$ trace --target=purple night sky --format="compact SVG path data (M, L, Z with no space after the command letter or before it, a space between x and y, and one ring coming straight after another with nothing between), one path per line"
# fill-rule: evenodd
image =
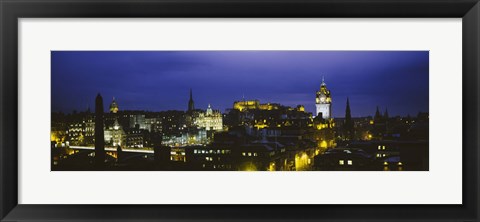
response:
M100 92L103 97L106 111L113 97L117 100L120 110L144 110L153 111L176 110L186 110L189 97L189 89L192 88L196 108L203 109L210 103L214 109L224 110L232 107L234 101L241 100L243 95L247 99L259 99L261 103L271 102L290 106L303 105L309 113L314 111L315 93L319 88L323 76L332 96L333 117L344 117L347 96L349 97L353 117L374 115L377 105L383 112L387 107L390 116L403 115L416 115L419 111L428 112L429 90L429 51L53 51L51 55L52 79L52 111L60 111L68 113L74 110L83 111L89 107L94 110L95 95Z

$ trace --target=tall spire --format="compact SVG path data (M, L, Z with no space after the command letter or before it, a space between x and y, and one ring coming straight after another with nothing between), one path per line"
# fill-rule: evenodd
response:
M190 98L188 104L188 112L191 112L195 109L194 104L192 90L190 87Z
M347 96L346 109L346 118L351 118L351 112L349 103L349 99Z
M376 108L376 112L374 118L377 120L381 118L382 116L380 113L378 105Z
M349 98L347 97L346 107L345 116L344 130L345 134L345 139L350 140L352 140L354 137L354 125L353 121L351 117L351 113L349 101Z
M325 86L326 84L324 80L324 76L322 76L322 81L321 86Z

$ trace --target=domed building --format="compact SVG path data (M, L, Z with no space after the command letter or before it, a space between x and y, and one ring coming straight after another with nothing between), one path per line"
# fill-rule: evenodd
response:
M119 110L118 105L115 99L115 97L113 97L113 100L111 104L110 105L110 113L117 113Z
M212 131L210 130L217 131L222 131L223 127L223 123L222 116L221 112L218 110L213 110L210 105L209 103L206 112L199 112L195 118L195 124L197 127L206 129L208 131Z

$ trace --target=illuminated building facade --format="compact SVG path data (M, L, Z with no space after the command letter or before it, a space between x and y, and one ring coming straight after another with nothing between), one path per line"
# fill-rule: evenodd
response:
M116 119L112 127L110 127L106 129L105 130L104 136L106 145L117 147L115 146L125 146L126 135L123 129L120 125Z
M283 107L281 105L277 103L266 103L260 104L259 100L244 100L242 101L235 101L233 107L233 109L238 110L242 112L248 110L277 110Z
M332 118L332 102L330 92L327 88L323 78L322 77L322 82L320 88L320 90L316 92L316 116L317 116L321 115L323 119L327 119Z
M258 109L260 106L259 100L245 100L241 101L235 101L233 107L235 109L241 111L243 111L251 109Z
M195 130L187 131L183 132L179 134L167 135L163 135L162 144L162 145L167 146L177 147L191 145L200 145L208 143L207 131L204 129L193 129Z
M199 112L195 118L194 122L197 127L206 129L208 131L220 131L223 129L223 125L222 114L217 110L213 110L209 104L207 109L206 112Z
M80 113L72 116L70 122L67 126L66 134L67 138L61 139L66 141L68 145L93 145L94 141L95 124L93 115L89 113ZM65 134L65 131L61 132L56 132L57 137L61 135Z
M126 140L125 138L126 143L126 147L133 148L143 148L145 145L145 130L132 128L133 129L126 130Z
M84 126L82 123L78 122L76 123L71 123L68 128L68 138L67 138L69 145L78 145L83 144L84 138Z

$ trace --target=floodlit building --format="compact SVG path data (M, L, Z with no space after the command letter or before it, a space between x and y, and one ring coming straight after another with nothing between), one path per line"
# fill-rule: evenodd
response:
M143 148L145 145L145 138L146 130L136 128L132 128L127 130L126 131L126 147L131 148Z
M71 123L68 128L68 139L69 145L78 145L83 144L84 138L84 127L83 123L79 122L75 122L77 123Z
M320 90L316 92L316 116L320 116L321 115L323 119L327 119L332 118L332 101L331 97L330 92L327 88L323 78L322 77L322 82L320 88Z
M104 133L105 143L108 145L116 147L117 146L125 146L126 135L124 131L116 119L113 125L113 126L106 129L105 129Z
M260 106L260 104L259 100L243 100L241 101L235 101L233 107L235 109L240 111L244 111L250 109L258 109Z
M196 117L195 120L195 125L199 128L203 128L207 130L208 131L220 131L223 129L223 125L222 114L217 110L213 110L209 103L207 110L204 112L199 112Z
M282 108L282 105L281 105L277 103L263 103L261 104L259 100L243 100L241 101L235 101L233 107L233 109L238 110L242 112L248 110L277 110Z

